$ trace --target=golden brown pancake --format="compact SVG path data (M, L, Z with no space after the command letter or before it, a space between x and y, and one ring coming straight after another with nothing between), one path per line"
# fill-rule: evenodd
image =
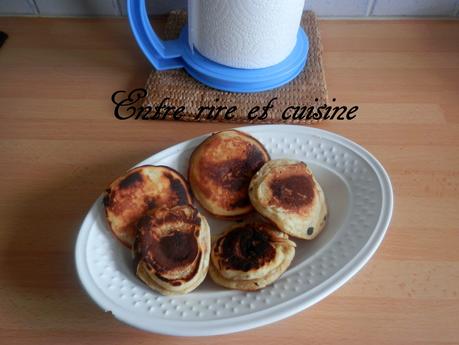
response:
M135 225L141 217L147 211L161 206L172 207L180 205L192 204L192 198L188 185L183 177L177 172L171 168L160 166L142 166L131 170L125 175L115 180L106 191L103 201L107 220L110 227L114 235L125 245L130 248L134 240L135 234Z
M217 238L214 242L212 248L209 272L212 279L219 285L232 289L251 291L263 288L277 280L288 268L295 254L295 244L289 240L287 235L277 230L274 225L265 223L247 223L234 226Z
M196 149L191 156L189 166L189 179L191 187L196 198L207 211L218 217L232 219L239 218L253 210L248 194L248 189L251 178L270 158L268 153L261 143L254 138L244 133L234 130L229 130L214 134L208 138L200 145Z
M210 231L206 219L191 205L168 208L162 207L154 210L142 217L137 226L137 231L133 249L136 275L151 288L165 295L184 294L194 290L204 279L208 271L210 250Z
M251 181L249 192L251 201L258 212L276 224L280 230L292 236L304 239L313 239L321 232L325 225L327 213L327 208L323 191L310 170L304 162L292 160L274 160L265 164L257 173Z

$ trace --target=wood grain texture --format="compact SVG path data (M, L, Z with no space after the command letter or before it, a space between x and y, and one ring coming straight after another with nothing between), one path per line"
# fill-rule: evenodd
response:
M380 159L392 177L395 193L394 217L387 236L376 255L355 278L322 302L291 318L263 328L232 335L208 338L177 338L147 334L124 325L97 307L80 288L75 272L73 256L74 244L80 222L90 205L109 182L137 162L168 146L205 133L232 127L224 124L115 121L110 97L113 91L143 86L150 68L133 41L125 19L93 20L0 18L0 28L10 36L0 53L0 344L178 344L182 345L246 343L281 344L459 344L459 113L457 104L459 90L459 23L451 21L327 21L321 22L329 94L341 103L360 105L359 118L350 122L327 122L318 126L345 136L363 145Z

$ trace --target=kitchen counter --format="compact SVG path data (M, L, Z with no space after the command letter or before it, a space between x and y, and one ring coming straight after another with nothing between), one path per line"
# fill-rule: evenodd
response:
M381 161L391 175L395 194L394 216L385 240L371 261L351 280L328 298L295 316L268 326L232 335L209 338L176 338L145 333L122 324L96 306L80 287L74 265L74 246L79 226L87 210L108 183L137 162L169 146L205 133L235 127L231 124L124 121L115 120L110 97L114 91L142 87L151 69L131 36L126 19L45 19L0 17L0 30L8 32L9 38L0 50L0 215L0 344L249 344L253 343L274 344L458 344L459 337L459 21L320 21L325 54L326 75L330 97L336 97L338 104L357 104L360 108L356 120L323 122L317 127L341 134L362 145Z

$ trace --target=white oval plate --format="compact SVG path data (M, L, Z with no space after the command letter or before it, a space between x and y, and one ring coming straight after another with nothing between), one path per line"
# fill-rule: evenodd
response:
M377 249L383 238L391 219L393 204L393 194L389 177L379 162L368 152L356 144L338 135L325 131L307 127L282 125L247 126L240 130L251 134L263 143L273 158L291 158L305 161L310 167L324 190L329 208L328 222L322 233L313 241L296 241L297 249L294 261L288 271L274 284L260 291L249 293L224 289L214 284L209 277L197 290L185 296L175 297L164 297L150 290L134 276L130 252L114 239L107 227L100 197L92 207L81 226L76 245L76 265L81 282L92 299L104 310L112 312L116 318L130 325L150 332L182 336L197 336L225 334L249 329L268 324L300 312L335 291L361 269ZM186 174L189 155L208 136L202 136L172 147L152 156L139 164L166 165ZM208 217L213 233L217 233L229 224Z

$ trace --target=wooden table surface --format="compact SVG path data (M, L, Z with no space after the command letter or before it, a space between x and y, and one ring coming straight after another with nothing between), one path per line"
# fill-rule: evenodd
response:
M395 194L394 217L386 238L377 253L361 272L331 296L296 316L262 328L231 335L207 338L178 338L149 334L122 324L96 306L80 287L75 270L73 254L78 228L88 208L109 182L137 162L171 145L208 132L234 127L230 124L118 121L114 119L110 96L116 90L143 86L150 69L132 38L125 19L100 20L0 18L0 29L10 35L0 52L0 344L227 344L231 343L300 344L459 344L459 107L459 21L322 21L320 25L323 38L327 79L330 95L343 104L358 104L361 108L355 121L322 123L319 127L345 136L367 148L384 164L392 178Z

